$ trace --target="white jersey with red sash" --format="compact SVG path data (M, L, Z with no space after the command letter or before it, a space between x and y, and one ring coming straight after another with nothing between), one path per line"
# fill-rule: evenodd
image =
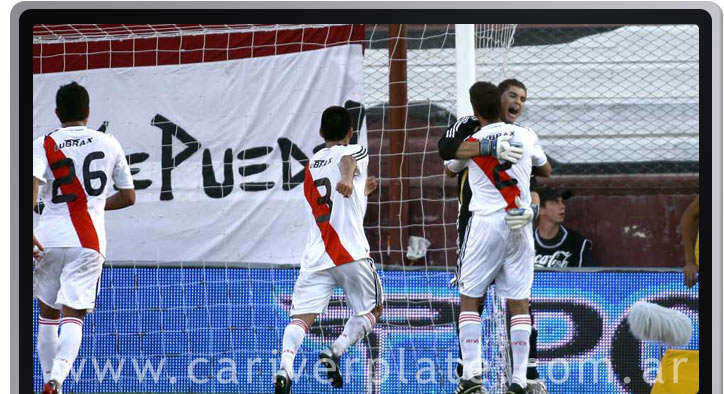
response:
M301 271L319 271L369 257L369 245L364 232L363 221L367 202L367 198L364 192L369 158L365 147L358 145L339 145L329 148L325 148L315 153L307 166L304 183L304 192L308 210L310 227L306 247L301 263ZM343 156L350 156L355 159L357 164L354 175L352 195L348 198L336 191L336 186L341 177L340 162Z
M522 204L530 205L531 200L529 188L532 167L543 166L547 160L536 134L529 129L515 125L500 122L485 126L471 136L468 141L491 139L504 135L512 135L510 143L522 145L524 152L520 160L515 164L488 156L480 156L467 160L452 160L447 166L457 172L468 165L468 177L472 195L469 208L473 214L467 224L460 250L458 265L458 281L460 294L472 297L482 297L491 283L495 280L497 293L505 298L520 300L529 298L533 276L534 244L531 224L517 230L510 230L505 221L506 211L516 207L515 197L520 197Z
M94 250L105 256L106 245L104 219L104 211L107 194L115 186L120 189L133 189L133 180L122 147L114 137L83 126L59 128L48 135L36 139L33 144L33 176L41 182L38 195L40 200L44 203L44 208L37 227L34 231L40 243L45 247L80 247Z
M515 197L520 196L522 204L530 205L531 201L529 188L532 167L543 166L547 160L537 136L532 130L513 124L500 122L488 125L480 129L470 137L467 141L478 141L484 139L494 139L503 135L512 135L511 144L521 144L524 151L522 158L515 164L506 161L502 161L490 156L480 156L470 159L468 177L470 186L473 191L469 209L476 214L485 215L515 208Z

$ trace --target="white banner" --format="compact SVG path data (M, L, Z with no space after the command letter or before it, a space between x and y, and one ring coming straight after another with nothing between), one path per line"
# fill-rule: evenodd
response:
M137 190L137 204L124 210L107 212L108 260L173 262L178 261L298 264L304 248L308 227L302 191L303 165L323 141L319 134L321 112L330 105L354 106L353 114L359 113L358 107L363 101L362 49L360 45L344 45L319 50L249 59L170 66L118 68L33 75L33 133L34 139L60 126L55 115L55 95L59 86L75 80L88 89L90 96L90 117L88 127L105 130L118 138L129 158ZM366 145L366 134L362 123L358 142Z

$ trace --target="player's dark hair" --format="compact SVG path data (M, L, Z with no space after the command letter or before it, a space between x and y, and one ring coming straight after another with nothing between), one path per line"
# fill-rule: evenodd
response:
M351 118L347 109L339 106L332 106L323 111L321 122L321 132L325 141L339 141L345 138L351 126Z
M523 89L527 94L527 89L525 85L520 81L516 79L510 78L512 79L507 79L503 81L498 84L498 88L502 95L502 93L503 93L512 87L517 87Z
M469 90L471 104L476 113L488 121L498 121L501 102L500 93L499 89L493 84L489 82L475 82Z
M85 120L89 113L89 95L86 89L82 86L75 82L71 83L60 87L56 95L56 101L57 115L62 123Z

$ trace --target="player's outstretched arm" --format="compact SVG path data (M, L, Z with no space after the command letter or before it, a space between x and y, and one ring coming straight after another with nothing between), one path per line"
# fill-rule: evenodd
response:
M684 270L685 280L685 284L689 287L693 287L696 283L697 275L699 267L696 261L694 249L698 231L699 207L699 195L695 200L691 202L683 214L681 220L681 224L682 245L684 250L685 260Z
M105 209L107 211L112 210L116 210L124 208L135 204L135 189L119 189L119 191L111 196L106 200Z
M341 158L340 163L340 168L341 176L336 186L336 191L342 194L346 198L351 196L353 189L353 179L357 164L355 159L351 156L347 155Z

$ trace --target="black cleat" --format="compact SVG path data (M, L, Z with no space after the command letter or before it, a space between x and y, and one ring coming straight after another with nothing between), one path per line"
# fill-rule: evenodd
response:
M526 390L518 384L516 383L512 383L508 388L506 392L506 394L527 394Z
M469 380L461 379L454 394L488 394L488 392L481 384L481 376L476 376Z
M335 357L330 347L328 347L319 354L319 359L322 364L327 370L328 382L335 388L343 388L343 380L342 376L340 372L340 361L339 357Z
M291 389L292 381L289 376L285 370L280 370L276 373L274 381L275 394L291 394Z

